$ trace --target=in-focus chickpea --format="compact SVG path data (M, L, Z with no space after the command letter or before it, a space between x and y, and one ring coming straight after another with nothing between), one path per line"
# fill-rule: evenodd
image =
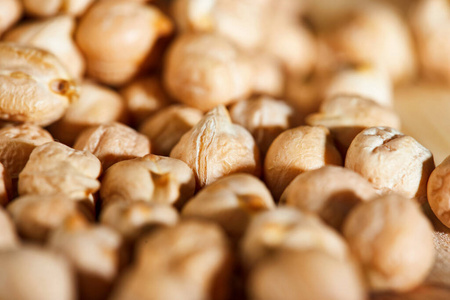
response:
M448 181L450 174L450 155L439 165L434 169L429 178L427 186L427 190L428 202L432 210L438 219L446 226L450 228L450 206L449 202L450 196L450 185Z
M100 194L103 208L116 201L123 202L132 202L141 201L153 203L170 204L180 207L195 193L195 180L193 172L184 162L177 159L149 154L143 157L117 163L107 170L103 176Z
M27 162L31 153L36 147L49 142L53 142L53 138L47 131L36 125L26 123L21 125L8 127L0 129L0 161L5 168L9 176L13 179L17 179Z
M185 34L177 38L171 46L167 53L164 69L164 83L169 93L178 101L206 112L220 104L226 105L241 98L245 98L251 93L253 82L252 66L249 58L245 56L230 42L221 36L210 34Z
M168 226L174 226L178 221L179 217L175 208L167 204L157 203L151 203L143 201L137 201L133 202L116 202L109 205L104 208L101 213L100 218L101 223L114 229L121 234L124 239L128 241L134 241L143 232L149 227L157 225Z
M197 186L202 187L209 184L226 175L241 172L259 175L260 169L259 151L252 136L247 130L240 126L232 123L227 109L223 106L218 106L209 112L190 130L184 135L171 151L170 156L184 161L194 172L196 178Z
M1 230L0 237L0 252L9 249L16 248L19 244L19 239L17 235L15 226L8 213L0 206L0 226Z
M428 178L435 167L433 157L431 152L411 137L403 134L397 130L387 127L373 127L364 130L355 137L348 150L344 166L360 174L370 182L376 190L382 193L397 193L408 198L415 198L421 203L426 201L426 192Z
M133 1L119 0L117 1L97 1L81 19L76 34L76 41L86 58L88 75L108 85L123 85L135 76L140 70L158 38L171 33L172 29L172 22L156 7Z
M101 161L103 169L105 170L117 162L143 156L149 154L151 148L149 139L145 136L140 134L130 127L116 122L111 122L91 127L81 132L74 144L74 149L88 151L92 153Z
M287 207L281 207L274 210L263 212L255 216L250 223L241 242L241 256L243 264L248 267L253 267L259 262L276 253L284 250L307 251L322 251L341 260L347 260L350 256L350 252L344 239L336 232L321 222L319 218L311 214L305 214L293 208Z
M103 85L88 81L86 81L80 84L80 96L77 102L71 104L63 117L49 127L49 130L57 140L68 145L73 145L76 139L81 132L89 127L111 122L122 121L126 118L125 104L121 96L113 90Z
M95 0L23 0L23 3L26 14L36 17L50 17L59 14L66 14L72 16L81 16L87 9Z
M139 129L139 132L147 136L152 143L152 152L156 154L168 156L174 147L180 140L183 135L194 127L203 117L203 112L197 109L181 105L172 105L157 112L143 122Z
M100 183L95 179L101 174L101 163L94 155L86 151L80 151L76 150L57 142L50 142L37 147L33 150L27 163L22 171L19 175L18 188L19 195L35 194L38 195L66 194L73 199L84 199L89 197L100 188Z
M21 18L23 10L22 4L22 0L4 0L0 2L0 35L1 37L2 33L12 26Z
M422 212L418 204L410 199L397 195L387 195L359 205L349 215L344 224L343 231L351 249L361 263L372 289L378 291L388 290L405 291L415 288L425 279L431 269L434 259L433 229L430 222Z
M366 202L378 196L378 194L372 186L367 180L357 173L342 167L334 166L325 166L321 168L305 172L297 176L288 186L284 191L280 199L280 203L293 206L304 212L314 213L321 217L327 224L339 230L348 213L359 203Z
M234 238L241 238L253 216L260 212L273 209L275 204L269 191L262 181L252 175L246 174L232 174L216 181L205 187L193 198L189 200L182 210L182 216L187 217L203 218L220 224L229 235Z
M342 165L342 159L331 138L329 130L325 127L321 126L302 126L282 132L274 141L269 148L266 156L264 166L264 180L274 196L275 200L278 200L284 190L296 176L306 171L320 168L325 165L329 164L334 165Z
M15 27L4 36L3 40L9 42L35 47L45 50L55 55L69 72L74 79L79 79L84 75L85 65L84 59L80 51L75 44L72 36L75 29L76 23L75 18L65 15L42 20L34 21Z
M47 125L59 119L66 111L70 103L78 97L77 86L58 59L52 54L40 49L9 43L0 42L0 119L8 121L23 122L28 122L40 125Z
M25 246L17 249L6 251L0 251L0 267L2 271L0 273L0 298L6 300L35 300L39 299L54 300L75 300L77 293L75 287L75 278L72 269L68 263L63 257L52 252L38 247Z
M250 132L254 138L262 154L264 155L273 141L278 135L292 126L294 114L295 114L294 110L284 102L265 96L262 96L238 102L230 107L230 116L233 122L242 126Z
M343 300L362 300L367 299L364 282L360 272L356 265L349 261L341 260L327 253L320 251L306 251L302 252L285 250L271 257L257 265L251 272L247 288L250 299L261 300L271 300L275 299L292 300L326 300L330 299Z
M23 238L37 242L45 242L51 231L62 225L67 218L72 217L77 217L88 222L93 222L95 219L95 209L91 200L82 200L74 201L64 194L56 195L27 195L15 199L7 208L14 222L19 233Z
M265 53L252 53L249 57L252 65L254 74L253 79L253 93L258 94L267 95L275 97L281 97L283 94L285 82L285 76L284 71L282 65L275 56L270 55Z

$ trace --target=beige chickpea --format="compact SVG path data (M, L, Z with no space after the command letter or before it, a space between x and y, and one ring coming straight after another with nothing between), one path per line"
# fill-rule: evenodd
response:
M136 263L121 279L112 294L111 300L139 299L186 299L190 300L201 299L208 299L221 300L228 299L231 266L230 261L230 251L224 234L216 225L197 221L184 221L173 227L165 228L142 238L137 247Z
M183 162L177 159L149 154L143 157L125 161L116 164L106 171L103 177L100 195L104 207L115 201L126 202L144 201L153 203L170 204L180 207L195 193L195 179L192 170Z
M139 132L147 136L152 142L152 152L156 154L168 156L174 147L185 133L192 129L203 117L203 112L195 108L179 105L172 105L157 112L143 122L139 129Z
M372 289L379 291L385 290L404 291L410 290L418 286L425 278L433 265L434 257L433 230L430 222L422 212L418 204L410 199L395 195L387 195L359 205L349 215L344 224L343 231L351 249L360 261L363 267Z
M378 196L377 192L367 180L357 173L342 167L334 166L325 166L321 168L305 172L299 175L287 186L280 199L280 203L293 206L304 212L314 213L321 217L327 224L339 230L343 222L348 214L357 204L366 202Z
M14 250L4 251L0 251L0 267L2 271L0 274L0 298L6 300L45 300L76 300L75 278L72 269L64 258L52 252L36 247L26 246Z
M0 239L0 252L5 250L10 249L16 248L19 244L19 239L16 232L16 229L13 222L7 212L0 206L0 226L1 230Z
M81 132L91 126L99 125L105 123L119 121L123 120L126 116L126 110L124 101L118 93L111 89L103 85L88 81L84 81L80 86L80 96L77 102L71 104L63 117L49 127L49 130L57 140L68 145L73 145L76 139Z
M113 282L118 274L121 261L121 251L122 240L119 234L113 230L105 226L99 225L89 225L84 222L80 222L78 218L70 218L65 220L64 224L50 234L47 247L65 256L76 271L78 280L78 288L81 299L104 299L111 288Z
M285 76L282 64L279 61L275 56L264 53L256 53L249 56L253 69L254 76L253 77L253 93L257 94L268 95L274 97L281 97L283 94L285 86Z
M59 14L65 14L73 16L79 16L83 14L86 10L95 0L22 0L24 6L25 12L29 15L37 17L50 17Z
M450 170L449 167L450 163L450 159L448 156L443 162L434 169L429 178L427 186L427 190L428 202L432 210L436 216L445 226L450 227L450 221L449 214L450 208L448 199L450 198L449 185L447 179L450 174Z
M292 126L294 114L296 113L294 111L287 103L265 96L258 97L238 102L230 107L230 116L233 122L242 126L250 132L254 138L262 154L265 154L273 141L278 135Z
M206 112L220 104L226 105L241 98L244 98L250 94L252 89L252 67L249 58L245 57L233 44L221 36L210 34L185 34L177 38L168 50L164 70L164 83L169 93L178 101Z
M124 239L128 241L133 241L147 228L153 226L174 226L178 221L179 217L175 208L167 204L146 202L144 201L136 201L134 202L116 202L109 205L104 208L101 213L100 218L101 223L114 229L121 234Z
M137 125L141 124L145 119L167 106L171 103L171 101L163 88L160 80L155 77L146 77L134 81L123 87L120 92L125 101L127 109L130 115L130 121Z
M86 151L78 151L57 142L50 142L37 147L33 150L27 163L22 171L19 175L18 188L19 195L35 194L38 195L49 195L61 193L68 195L71 199L84 199L88 197L99 189L100 183L95 179L101 174L101 163L94 155Z
M16 126L7 127L0 129L0 160L9 176L13 179L17 179L20 173L25 166L31 153L36 147L53 141L52 136L45 130L38 126L31 124L24 124Z
M278 200L284 190L296 176L306 171L320 168L325 165L329 164L334 165L342 165L342 159L332 140L328 129L322 126L302 126L282 132L274 141L271 145L266 156L264 166L264 180L274 196L275 200Z
M255 216L249 225L241 242L240 248L242 261L245 266L250 267L254 266L259 262L276 253L284 250L307 251L321 251L341 260L349 259L350 253L345 240L337 233L320 221L320 219L313 215L303 213L293 208L287 207L280 207L274 210L261 213Z
M320 251L304 251L302 252L285 250L271 257L257 265L251 272L247 288L250 299L259 300L270 300L274 299L293 300L326 300L330 299L343 300L363 300L368 298L363 279L359 270L352 262L339 259L327 253Z
M64 194L56 194L54 195L27 195L15 199L7 208L17 228L19 234L24 238L37 242L45 242L50 232L62 225L67 218L74 217L80 218L80 221L92 222L95 218L95 209L93 203L89 200L82 200L74 201Z
M9 28L21 18L23 10L22 3L22 1L18 0L4 0L0 2L0 35Z
M184 161L194 172L196 178L197 186L202 187L209 184L226 175L239 172L248 173L259 176L260 170L259 151L251 134L241 126L232 123L227 109L223 106L218 106L209 112L190 130L184 135L171 151L170 156Z
M138 73L159 37L171 33L172 29L172 23L166 16L155 7L132 1L97 1L81 19L76 34L76 41L86 58L88 75L108 85L123 85Z
M306 123L310 125L321 125L327 127L335 138L338 147L342 153L346 152L353 140L361 131L367 128L377 126L386 126L396 129L400 129L400 118L392 108L382 106L372 100L355 95L339 95L328 99L323 102L320 107L320 111L306 117Z
M409 198L415 198L422 203L426 201L426 187L428 179L435 166L432 153L410 136L405 135L394 129L387 127L373 127L365 130L358 134L349 147L345 161L345 167L350 169L360 174L370 182L376 190L382 193L397 193Z
M47 125L62 117L71 102L78 97L77 87L63 66L55 56L43 50L26 46L9 43L0 42L0 119L8 121L25 122L35 123L39 125Z
M116 122L111 122L91 127L81 132L74 144L74 149L88 151L92 153L101 161L103 169L105 170L114 164L120 161L143 156L150 153L150 142L146 136L140 134L130 127Z
M273 209L275 204L269 190L258 178L248 174L232 174L216 181L205 187L193 198L189 200L182 210L182 216L200 218L216 222L233 238L240 238L246 229L253 216L259 212Z

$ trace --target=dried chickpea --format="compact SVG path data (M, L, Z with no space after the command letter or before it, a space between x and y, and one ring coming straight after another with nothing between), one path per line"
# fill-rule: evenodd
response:
M21 18L23 10L22 3L22 1L18 0L4 0L0 2L0 35L9 28Z
M84 75L85 63L81 53L75 44L72 36L76 25L74 17L64 15L42 20L34 21L15 27L4 36L3 40L9 42L35 47L45 50L55 55L69 72L73 78L79 79Z
M352 262L339 259L322 251L304 251L302 252L285 250L271 257L257 265L251 272L247 288L250 299L259 300L271 300L275 299L292 300L326 300L330 299L343 300L362 300L367 299L364 282L358 268Z
M5 300L76 300L75 280L71 268L65 259L59 255L41 248L26 246L14 250L4 251L0 251L0 288L0 299Z
M77 102L71 104L63 117L49 127L49 130L57 140L68 145L73 145L78 135L84 130L91 126L99 125L105 123L124 120L126 114L125 109L125 104L121 96L113 90L103 85L87 81L80 83L80 96Z
M116 164L106 171L103 177L100 195L104 208L115 201L126 202L131 202L140 201L165 204L171 204L180 207L195 193L195 179L192 170L183 162L177 159L149 154L143 157L125 161Z
M262 154L265 154L273 141L278 135L292 126L294 114L294 110L284 102L265 96L261 96L259 97L237 102L230 107L230 116L233 122L242 126L250 132L254 138Z
M62 225L67 218L72 217L78 217L86 222L95 220L95 209L91 200L82 200L74 201L64 194L54 195L27 195L15 199L7 208L15 224L19 234L26 239L38 242L45 242L51 231Z
M328 164L335 165L342 165L342 159L332 140L328 129L322 126L301 126L283 132L275 139L269 148L265 159L264 168L264 180L277 201L284 190L295 177L301 173L311 170L316 169Z
M376 190L382 193L390 193L394 192L409 198L415 198L422 203L426 201L426 186L429 177L434 168L434 161L431 152L411 137L407 136L396 130L388 127L373 127L365 130L358 134L349 147L345 161L345 167L350 169L360 174L372 184Z
M130 115L130 119L137 125L141 124L145 119L167 106L171 103L171 101L163 88L160 80L155 77L146 77L134 81L123 87L120 92L125 101L127 109Z
M226 300L229 292L229 277L231 269L230 258L230 251L224 234L216 225L197 221L184 221L173 227L165 228L142 238L137 247L136 263L119 282L112 294L111 300L140 299L181 299L194 300L203 299Z
M276 57L265 53L256 53L249 57L253 68L253 73L255 74L253 78L253 93L267 95L275 97L280 97L283 95L285 78L284 71L281 64Z
M243 234L254 215L263 211L274 209L275 204L269 190L258 178L248 174L232 174L216 181L205 187L183 207L182 216L189 217L201 218L218 223L232 238L240 238Z
M103 169L105 170L114 164L120 161L143 156L150 153L150 142L146 136L140 134L130 127L127 126L120 123L112 122L91 127L81 132L74 144L74 149L88 151L92 153L101 161Z
M448 200L450 196L448 180L450 173L449 164L450 166L450 157L447 157L443 162L434 169L429 178L427 186L427 190L428 202L432 210L436 216L445 226L450 227L450 221L449 214L450 208Z
M29 15L37 17L50 17L59 14L65 14L73 16L79 16L83 14L86 10L95 0L22 0L24 6L25 12Z
M433 265L434 257L433 230L430 222L422 212L416 202L398 195L387 195L359 205L349 215L344 223L343 232L353 252L361 262L372 289L378 291L386 290L405 291L415 288L424 280Z
M306 123L310 125L321 125L327 127L330 131L335 139L337 145L341 152L345 153L356 136L363 130L370 127L379 126L386 126L396 129L400 129L400 118L392 108L382 106L370 99L364 98L354 95L339 95L328 99L323 102L320 107L320 111L306 117Z
M302 211L314 213L321 217L327 224L339 230L348 213L359 203L366 202L378 196L378 194L372 186L367 180L357 173L342 167L334 166L325 166L321 168L305 172L297 176L287 187L284 191L280 199L280 203L293 206Z
M0 226L1 230L0 237L0 253L5 250L8 249L16 248L19 244L19 239L16 232L16 229L13 222L7 212L0 206Z
M147 136L152 142L152 152L156 154L168 156L174 147L185 133L192 129L203 117L203 112L195 108L179 105L172 105L157 112L143 122L139 129L139 132Z
M9 43L0 42L0 119L8 121L25 122L35 123L39 125L47 125L62 117L71 102L78 97L77 86L57 58L52 54L40 49Z
M140 70L158 38L171 33L172 29L172 23L166 16L155 7L134 1L120 0L116 1L97 1L81 19L76 34L76 41L86 58L88 75L108 85L123 85L135 76Z
M94 155L86 151L78 151L57 142L50 142L37 147L33 150L27 163L22 171L19 175L18 188L19 195L35 194L38 195L49 195L61 193L68 195L71 199L83 199L88 197L99 189L100 183L95 179L100 175L101 169L101 163Z
M84 222L80 222L79 218L67 218L63 225L51 233L48 242L48 247L65 256L76 270L78 281L78 288L81 299L104 299L111 288L113 282L118 274L121 261L121 248L122 240L119 234L106 226L98 225L90 225Z
M232 123L227 109L223 106L218 106L209 112L190 130L184 135L171 151L170 156L184 161L194 172L196 178L197 186L202 187L209 184L226 175L241 172L259 175L260 170L259 151L250 133L242 127Z
M164 83L169 93L178 101L206 112L220 104L226 105L241 98L248 96L252 90L252 66L249 58L245 56L230 42L221 36L210 34L185 34L177 38L168 51L164 68Z
M27 162L31 153L36 147L53 141L52 136L45 130L38 126L31 124L24 124L16 126L7 127L0 129L0 162L2 163L8 174L13 179L17 179Z
M260 213L253 218L249 225L241 242L240 246L242 261L248 268L254 266L259 262L276 253L284 250L307 251L321 251L341 260L347 260L350 256L350 252L344 239L337 233L323 223L316 216L309 214L305 214L293 208L287 207L280 207L274 210Z
M178 222L178 214L175 208L167 204L146 202L144 201L136 201L134 202L116 202L109 205L104 208L101 213L100 218L101 223L114 229L121 234L124 239L128 241L133 241L148 227L156 225L173 226Z

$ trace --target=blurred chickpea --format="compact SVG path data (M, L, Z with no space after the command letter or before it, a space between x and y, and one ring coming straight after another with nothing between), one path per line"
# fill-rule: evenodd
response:
M370 183L359 174L345 168L336 166L325 166L321 168L305 172L299 175L290 183L281 196L280 203L293 206L304 212L316 213L329 225L339 230L348 213L359 203L366 202L374 198L378 195Z
M180 140L183 135L194 127L203 117L203 112L197 109L180 105L172 105L157 112L143 122L139 129L139 132L147 136L152 142L152 152L156 154L168 156L174 147Z
M84 81L80 86L80 96L77 102L70 105L66 113L61 119L50 126L49 130L57 140L68 145L73 145L76 139L81 132L91 126L99 125L105 123L120 121L124 119L126 114L125 109L125 104L121 96L113 90L103 85L88 81Z
M429 178L427 186L427 190L428 202L432 210L436 216L445 226L450 227L450 220L449 215L450 207L448 199L450 198L450 186L447 179L450 174L450 157L447 157L443 162L434 169Z
M141 201L153 203L170 204L180 207L195 193L195 179L192 170L183 162L177 159L149 154L143 157L124 161L116 164L106 171L103 177L100 193L103 208L116 201L125 202L132 202Z
M133 129L120 123L112 122L91 127L81 132L74 144L74 149L88 151L92 153L101 161L103 170L120 161L143 156L150 153L150 142L147 137L137 132Z
M197 186L202 187L209 184L226 175L241 172L259 175L260 169L259 151L253 138L247 130L240 126L232 123L227 109L223 106L218 106L209 112L190 130L184 135L171 151L170 156L184 161L194 172L196 178Z
M431 269L434 259L433 227L421 210L418 204L411 200L397 195L387 195L359 205L349 215L344 224L343 231L351 249L361 262L372 289L377 291L392 290L400 292L410 290L418 286L425 278Z
M21 18L23 11L22 1L18 0L4 0L0 2L0 37L4 31L11 27Z
M233 122L242 126L250 132L254 138L262 154L264 155L273 141L278 135L292 126L292 120L294 116L294 110L284 102L265 96L259 97L237 102L230 107L230 115Z
M275 97L280 97L283 95L285 80L285 76L284 71L282 65L275 56L263 53L257 53L249 55L250 63L252 64L254 76L253 77L253 93L258 94L267 95Z
M336 165L342 165L342 159L332 140L328 129L322 126L301 126L283 132L274 140L269 149L266 156L264 166L264 180L274 196L275 200L278 200L284 190L296 176L306 171L320 168L325 165L329 164Z
M178 101L206 112L220 104L226 105L241 98L247 97L252 92L252 68L250 60L237 50L235 46L224 38L214 34L185 34L177 38L168 50L164 70L164 83L169 93Z
M0 42L0 119L8 121L21 122L29 122L44 126L49 124L62 117L71 102L78 97L77 86L74 82L58 59L53 55L43 50L26 46L9 43Z
M382 193L397 193L408 198L415 198L421 203L426 202L426 190L428 178L435 167L433 157L431 152L411 137L407 136L396 130L388 127L373 127L365 130L358 134L351 144L348 150L344 166L360 174L370 182L376 190Z
M24 6L25 12L29 15L37 17L50 17L59 14L67 14L73 16L79 16L83 14L86 10L95 0L22 0Z
M2 228L0 236L0 253L5 250L10 249L16 248L19 244L19 239L16 232L16 229L8 213L0 206L0 228Z
M88 12L81 18L76 35L76 41L87 59L87 74L109 85L123 85L138 73L144 62L150 53L157 39L161 36L170 34L172 30L172 22L155 7L132 1L118 0L120 1L97 1Z

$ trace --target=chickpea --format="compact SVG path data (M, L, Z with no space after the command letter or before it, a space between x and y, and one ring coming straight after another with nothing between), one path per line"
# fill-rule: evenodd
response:
M376 190L384 194L394 192L409 198L415 198L421 203L426 202L426 187L428 179L434 167L434 161L431 152L411 137L407 136L396 130L388 127L373 127L364 130L355 137L348 150L344 166L360 174L370 182Z
M9 28L21 18L23 10L22 3L20 0L4 0L0 2L0 35Z
M205 187L193 198L189 200L182 210L182 216L190 217L202 218L219 223L229 235L234 238L240 238L254 215L262 211L273 209L275 205L269 190L260 180L253 176L248 174L232 174L216 181Z
M95 0L23 0L24 9L27 14L32 16L39 17L50 17L59 14L59 13L66 14L73 16L78 16L82 15L85 11Z
M8 249L16 248L18 246L19 242L19 238L18 238L14 224L11 219L7 212L0 206L0 228L2 228L2 230L0 236L0 253L5 250Z
M10 43L0 42L0 119L8 121L23 122L29 122L44 126L49 124L62 117L71 102L78 97L77 86L56 57L49 53L39 49Z
M76 34L76 41L87 59L87 74L105 84L118 86L125 84L136 75L143 65L145 60L151 51L157 39L161 36L170 34L172 30L172 23L166 16L155 7L134 1L118 0L120 1L97 1L81 19Z
M245 98L252 92L252 67L249 58L245 57L233 44L221 36L210 34L185 34L177 38L168 51L164 68L164 83L169 93L178 101L204 111L208 111L220 104L226 105L241 98Z
M190 197L194 194L195 188L195 179L192 170L183 162L177 159L149 154L141 158L119 162L106 171L103 177L100 194L104 208L115 201L126 202L144 201L152 203L171 204L181 207L186 201Z
M259 151L250 133L242 127L232 123L227 109L223 106L218 106L209 112L190 130L184 135L171 151L170 156L184 161L194 172L196 178L197 186L202 187L209 184L226 175L240 172L258 175L260 171Z
M431 208L435 215L445 226L450 227L450 220L448 212L450 211L450 208L448 203L449 193L449 185L447 179L450 173L449 164L450 166L450 159L448 156L444 161L433 170L429 178L427 186L427 190L428 202Z
M203 117L203 112L197 109L180 105L172 105L157 112L143 122L139 129L139 132L147 136L152 142L152 152L156 154L168 156L174 147L180 140L183 135L194 127Z
M91 127L81 132L74 144L74 149L88 151L92 153L101 161L103 169L105 170L114 164L120 161L143 156L150 153L150 142L147 137L137 132L133 129L120 123L112 122Z
M267 95L275 97L281 97L283 94L285 82L285 76L284 71L281 64L275 56L264 53L256 53L250 57L250 63L252 64L254 76L253 81L253 88L252 86L253 93Z
M322 126L301 126L296 128L284 131L273 142L270 146L265 159L264 168L264 178L275 199L278 200L284 190L296 176L306 171L320 168L325 165L329 164L334 165L342 165L342 159L332 140L328 129Z
M378 291L386 290L405 291L415 288L425 279L432 267L434 258L433 231L431 224L421 211L419 206L416 202L398 195L387 195L359 205L349 215L344 223L343 232L351 249L361 262L372 289Z

